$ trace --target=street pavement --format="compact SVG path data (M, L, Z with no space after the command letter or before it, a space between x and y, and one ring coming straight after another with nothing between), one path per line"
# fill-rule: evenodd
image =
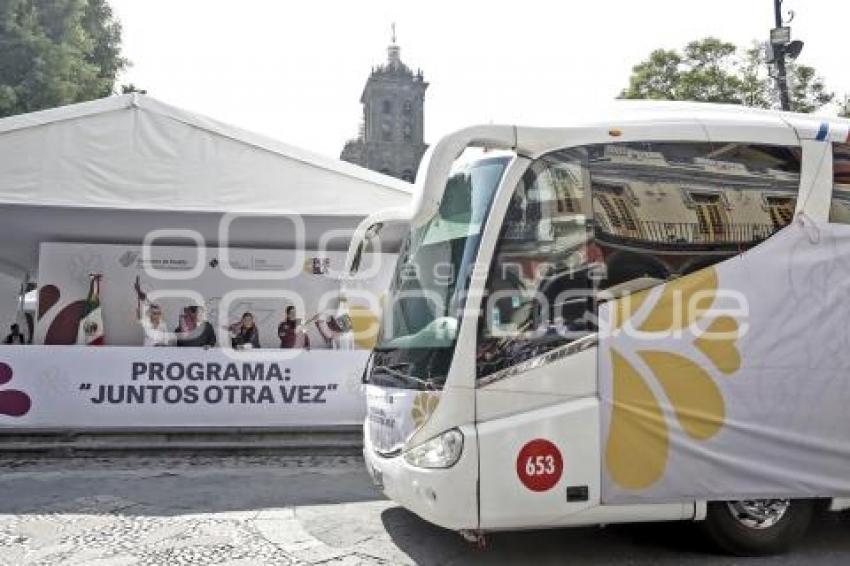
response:
M326 565L381 564L837 564L850 564L850 514L829 514L820 518L805 541L790 555L756 560L735 559L716 554L702 541L692 523L629 525L489 535L484 550L468 544L457 534L428 524L375 492L359 458L350 456L260 457L205 456L157 457L132 456L115 458L0 460L0 564L19 565L191 565L320 564Z

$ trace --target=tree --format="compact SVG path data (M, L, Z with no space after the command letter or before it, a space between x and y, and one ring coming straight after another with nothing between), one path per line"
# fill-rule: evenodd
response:
M840 117L850 118L850 96L845 96L843 101L839 103L839 107L838 112Z
M147 90L138 88L133 82L128 84L122 84L120 88L120 93L123 94L139 93L140 94L147 94Z
M680 76L680 96L685 100L704 100L710 102L732 102L740 99L741 81L734 69L735 63L734 59L737 50L734 44L726 43L714 38L708 38L704 40L692 42L685 47L683 61L686 66Z
M627 88L621 92L620 98L637 99L684 100L738 104L764 108L775 108L779 106L774 80L769 74L763 47L757 43L746 49L740 49L733 44L711 37L689 43L681 52L674 50L656 50L645 60L634 67ZM814 68L789 61L787 67L792 109L797 112L811 112L831 102L834 97Z
M125 58L121 57L121 43L122 31L121 24L115 18L111 8L106 0L88 0L84 14L82 24L87 34L92 40L92 48L87 58L88 62L97 66L100 70L99 76L104 82L104 87L109 86L100 96L107 96L112 93L115 81L119 73L130 64Z
M835 94L827 89L824 79L818 75L813 67L802 65L791 64L788 71L789 75L791 110L796 112L811 113L833 101Z
M741 94L740 103L746 106L768 108L780 105L778 93L771 82L765 60L763 46L755 41L752 46L744 51L739 66L741 81Z
M0 112L0 117L108 96L114 91L117 75L129 64L120 54L121 28L106 0L0 0Z
M642 99L677 100L681 97L680 91L682 58L676 51L659 49L652 52L647 60L633 67L629 87L621 93L621 98Z

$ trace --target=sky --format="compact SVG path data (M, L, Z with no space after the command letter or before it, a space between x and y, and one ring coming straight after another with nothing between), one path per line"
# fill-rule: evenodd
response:
M388 0L110 0L124 30L124 55L133 62L120 81L135 84L159 100L335 158L346 140L356 135L361 115L359 98L372 66L385 62L391 23L396 24L402 60L413 69L421 68L430 84L425 102L425 136L432 143L453 130L479 123L510 123L556 127L575 115L605 105L626 86L631 68L656 48L679 48L691 40L711 35L742 45L767 38L773 23L773 0L565 0L512 2L468 0ZM843 0L785 0L785 9L797 12L791 25L793 37L806 43L799 62L814 66L838 94L850 93L850 67L844 42L850 17L850 3Z

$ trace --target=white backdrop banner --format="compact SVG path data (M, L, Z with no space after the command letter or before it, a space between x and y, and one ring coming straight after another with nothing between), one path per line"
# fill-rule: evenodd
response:
M223 249L196 247L136 246L64 243L43 243L40 248L38 280L39 300L35 344L66 345L75 343L81 312L88 292L90 272L102 274L100 299L106 346L142 346L144 332L137 318L137 295L134 287L137 277L142 291L162 307L164 320L169 330L176 329L183 306L201 303L206 309L207 319L214 325L220 347L228 345L228 332L221 327L239 320L243 313L252 312L259 331L259 340L263 348L277 348L280 344L277 331L287 305L295 306L298 318L306 321L313 315L333 309L341 287L337 277L342 271L346 253L342 252L305 250ZM377 322L379 297L388 287L395 262L396 254L367 254L356 292L350 294L349 305L365 328ZM315 324L306 328L313 348L327 347ZM368 332L357 344L361 348L371 348Z
M270 427L294 427L362 424L365 414L365 402L360 380L369 352L364 350L341 351L261 350L238 352L232 350L188 348L9 346L0 348L0 428L101 428L257 426Z

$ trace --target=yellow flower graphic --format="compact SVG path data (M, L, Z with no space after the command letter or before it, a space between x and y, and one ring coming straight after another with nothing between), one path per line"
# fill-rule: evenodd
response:
M349 308L349 314L351 321L354 340L357 347L361 349L371 350L375 347L377 340L377 331L379 323L379 316L366 307L353 306Z
M430 418L437 406L439 401L439 397L437 393L419 392L414 399L411 411L411 416L416 427L419 428Z
M606 450L606 465L612 480L623 488L636 490L648 488L663 476L667 465L670 441L668 423L661 405L639 370L612 345L610 352L613 381L613 404ZM738 337L738 322L730 316L717 316L695 336L691 329L693 324L705 318L715 301L718 282L715 268L708 268L667 284L643 321L638 321L635 327L641 333L666 333L681 331L681 336L669 340L687 340L693 347L693 352L701 352L719 373L731 375L741 367L741 357L735 343ZM658 349L636 349L630 353L650 370L667 399L679 424L688 437L698 441L708 440L718 433L725 421L725 403L720 390L712 377L712 369L703 367L686 355ZM611 325L614 330L622 328L627 322L634 323L633 318L650 297L652 291L648 290L611 304ZM664 339L646 343L664 344ZM611 344L618 345L614 337Z

